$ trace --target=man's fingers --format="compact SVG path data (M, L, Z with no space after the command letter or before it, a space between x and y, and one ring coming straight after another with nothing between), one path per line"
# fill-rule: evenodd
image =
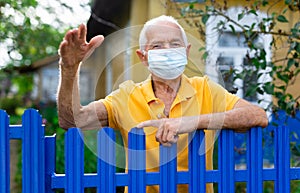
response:
M85 41L86 33L87 33L86 26L83 24L81 24L78 29L79 30L78 33L78 38L80 39L84 39Z
M174 132L169 132L166 139L167 141L172 143L176 143L178 138L178 134L177 136Z
M64 40L70 42L72 37L72 30L69 30L66 34L64 38Z
M157 133L156 131L156 136L155 137L157 142L162 143L164 143L163 138L162 140L163 136L163 129L162 128L158 128Z
M168 136L170 132L171 131L166 130L166 128L164 125L163 128L160 129L163 131L162 135L162 139L160 139L164 142L167 142L168 140Z
M97 35L99 36L94 36L96 37L92 38L89 44L87 44L88 47L86 48L88 48L86 53L83 59L81 60L84 61L94 52L94 51L97 47L101 45L104 39L105 38L101 35ZM84 44L83 46L82 44L82 49L85 49L86 44Z
M141 123L136 126L138 128L150 127L154 127L158 128L157 132L155 137L157 142L158 142L165 146L171 146L172 143L176 143L178 140L178 135L174 132L166 129L165 124L164 126L165 121L164 119L160 119L158 120L151 120L145 121Z
M102 35L98 35L94 37L90 40L89 45L89 49L93 49L92 50L96 48L101 45L104 40L104 36Z
M58 53L60 56L65 54L66 50L66 46L68 46L68 42L65 38L61 43L59 47Z
M78 29L73 29L71 32L70 40L71 41L69 42L75 44L73 43L77 42L78 36Z
M137 128L150 127L157 127L157 129L160 125L160 120L149 120L147 121L143 121L145 122L140 123L136 126Z
M167 143L160 143L164 146L171 147L173 145L169 142L165 142Z

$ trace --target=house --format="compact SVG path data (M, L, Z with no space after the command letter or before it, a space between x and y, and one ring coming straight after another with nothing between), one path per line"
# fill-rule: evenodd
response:
M252 68L245 59L245 55L248 50L242 43L244 37L240 36L239 30L235 34L230 32L230 26L227 24L227 30L223 30L223 34L215 33L216 26L221 19L217 17L208 20L204 27L201 23L201 18L184 18L181 16L180 9L188 6L190 2L196 2L189 0L131 0L130 13L127 27L121 29L107 36L103 44L95 52L86 63L92 63L96 66L102 66L98 71L98 84L96 87L96 99L104 97L112 91L117 88L120 82L130 79L138 82L144 80L149 74L147 69L140 62L134 51L139 48L138 41L138 36L143 24L148 20L152 18L163 14L174 16L185 29L190 43L192 44L189 60L185 73L189 76L197 75L198 76L208 75L213 80L223 85L226 89L230 90L237 86L237 95L258 104L265 107L273 100L272 96L266 93L260 94L256 93L250 96L246 96L246 91L251 82L268 82L277 81L267 76L263 76L259 78L246 74L245 79L234 80L230 76L228 80L224 76L224 72L231 68L241 70L241 67L246 68ZM258 35L254 40L260 46L266 50L267 62L276 60L279 61L285 57L289 48L285 45L287 40L283 40L275 36L270 36ZM256 16L255 14L246 16L242 19L235 18L240 25L247 25L251 24L253 20L260 20L273 12L281 13L284 8L284 1L265 1L273 6L258 11ZM238 14L242 7L253 5L255 1L243 1L229 0L227 1L213 1L219 3L228 10L227 17L238 17ZM286 31L291 28L294 24L300 21L300 16L299 11L294 12L287 9L284 16L290 22L284 23L280 23L274 31ZM287 88L287 92L291 93L295 97L299 96L300 80L299 75L295 82ZM195 7L203 8L212 2L199 0ZM200 51L204 46L210 55L205 61L202 56L204 52ZM240 143L236 143L238 149L243 149L244 138L241 137ZM270 46L271 41L275 41L278 49L272 48ZM266 155L265 163L272 163L270 156ZM276 63L279 67L285 65L284 61ZM243 163L244 155L236 155ZM266 139L266 143L272 144L272 139ZM271 131L265 131L270 138ZM223 2L227 2L226 6Z
M119 83L125 80L130 79L137 81L144 80L148 75L148 71L139 61L135 53L138 48L138 38L139 32L143 24L149 19L163 14L174 16L185 29L188 36L189 41L192 45L191 52L188 65L185 73L189 76L198 75L208 75L215 81L220 83L229 90L237 86L237 95L246 99L254 103L258 101L265 101L259 104L266 107L269 102L273 100L271 96L266 94L257 94L247 97L244 95L250 82L273 81L270 77L263 76L258 79L253 76L248 75L243 79L233 81L232 79L227 80L222 73L230 68L239 69L241 63L246 68L252 68L247 65L245 58L248 49L239 43L243 41L243 38L230 32L230 27L221 34L212 35L217 24L220 18L214 18L208 21L204 27L196 18L182 18L180 9L188 6L190 2L196 2L189 0L131 0L129 6L128 22L127 26L114 32L106 36L105 43L96 50L95 53L87 63L91 62L96 66L102 66L97 73L99 77L98 82L101 86L96 86L96 98L102 98L118 87ZM283 41L276 37L259 35L256 39L257 44L265 48L268 62L272 60L279 60L285 57L288 49ZM247 16L240 20L236 19L242 25L246 25L255 19L258 20L273 12L283 12L284 1L268 1L270 5L275 4L268 10L259 10L257 16L253 15ZM227 13L229 17L237 17L237 14L243 7L252 5L254 1L241 1L230 0L220 2L220 6L226 7L228 11ZM274 29L274 31L285 31L300 20L299 12L294 12L287 10L285 16L289 22L280 24L280 29ZM294 81L294 84L289 86L287 91L295 96L299 95L297 89L300 85L300 77ZM194 7L203 8L212 2L208 1L198 0ZM210 54L206 61L202 60L203 52L198 50L204 47ZM274 40L277 41L276 46L283 48L277 50L270 48L269 43ZM284 62L276 64L284 66ZM127 5L129 1L122 1ZM223 2L227 2L226 6Z
M59 82L59 68L58 64L59 56L55 55L43 59L36 62L32 65L31 69L35 71L34 76L34 84L35 86L32 93L32 97L36 100L43 103L52 103L56 101L56 95ZM80 85L81 101L83 104L88 102L94 99L94 95L93 88L95 87L96 83L95 75L93 74L93 70L91 66L86 65L82 65L80 73Z
M80 83L81 101L86 102L96 99L102 98L118 87L121 82L131 79L137 82L144 80L149 74L147 69L140 62L135 53L139 47L138 42L138 36L143 24L149 19L163 14L174 16L185 29L190 43L192 44L189 60L185 73L189 76L197 75L199 76L208 75L212 79L230 90L234 87L238 87L237 95L255 103L260 100L266 100L260 105L265 106L273 99L270 95L264 94L257 94L249 97L245 97L245 91L250 82L257 81L272 81L271 77L262 77L256 80L254 76L247 75L244 79L239 80L225 79L223 72L231 68L239 69L241 63L246 68L252 68L247 65L244 57L248 50L241 44L244 38L230 32L230 30L224 30L222 34L211 35L220 18L216 18L207 21L206 26L199 24L195 18L182 18L180 9L189 5L188 3L195 1L187 0L128 0L126 1L117 1L109 7L100 12L94 7L91 16L95 21L89 21L88 27L99 24L100 31L106 24L106 28L115 28L103 32L105 39L104 43L98 48L94 52L89 59L84 62L81 69L81 78ZM37 62L33 65L39 72L36 79L38 83L38 87L41 92L35 92L35 95L42 100L55 100L55 96L58 82L58 68L57 64L58 56L54 56ZM288 48L285 46L283 41L279 41L275 44L283 49L273 50L269 46L270 42L277 39L271 36L265 36L259 35L256 40L260 46L264 47L266 51L268 61L284 58ZM237 21L242 25L246 25L255 19L260 19L273 12L282 12L284 1L269 1L269 4L275 3L269 10L258 10L258 16L246 16L242 19ZM241 8L252 4L247 1L242 1L228 0L226 5L221 5L225 2L220 2L221 6L226 6L228 17L236 17ZM294 12L287 10L285 16L289 22L280 24L280 29L273 29L285 31L300 20L299 12ZM290 87L286 90L295 96L299 95L297 88L300 86L300 78L298 77ZM113 17L109 20L109 10L118 9L123 13L121 22L117 22L118 17ZM204 48L205 46L210 55L205 62L202 57L204 52L198 50ZM199 0L193 6L201 8L210 3ZM111 14L121 17L120 13L111 12ZM106 15L98 15L105 12Z

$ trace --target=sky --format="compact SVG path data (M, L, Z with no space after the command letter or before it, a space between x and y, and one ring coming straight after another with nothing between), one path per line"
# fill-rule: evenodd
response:
M60 5L60 2L56 0L38 0L39 6L35 9L28 9L28 15L36 15L41 17L43 23L49 24L57 28L61 28L62 30L70 26L75 28L82 23L87 23L90 16L90 6L88 6L89 0L59 0L68 6L73 8L74 12L73 12L66 8ZM13 43L9 40L0 45L0 67L6 65L9 60L9 57L7 53L7 48L6 50L6 46ZM14 15L14 22L23 24L22 23L24 17L14 12L8 6L4 8L4 14L10 15ZM64 22L67 25L62 26L56 22L52 19L58 16L60 20ZM47 8L53 8L54 11L52 13L47 10ZM84 7L80 6L81 4L85 5ZM15 53L16 55L19 53Z
M38 1L41 6L40 8L37 9L37 14L41 17L43 22L51 24L53 20L53 14L55 14L59 16L61 20L65 21L67 25L68 24L75 25L74 27L75 27L81 23L86 23L90 15L90 7L88 6L83 7L79 5L86 5L88 4L90 0L60 0L61 2L66 4L66 5L71 7L75 10L74 11L73 13L67 9L61 6L59 1L53 0L38 0ZM56 13L50 13L46 10L41 7L52 7L53 7Z

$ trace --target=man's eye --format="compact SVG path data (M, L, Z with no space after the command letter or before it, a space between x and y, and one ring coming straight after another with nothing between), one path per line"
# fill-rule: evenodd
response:
M179 43L171 43L171 47L174 47L172 48L176 47L176 48L181 46L181 44Z
M162 46L158 44L154 45L153 44L152 49L160 49Z

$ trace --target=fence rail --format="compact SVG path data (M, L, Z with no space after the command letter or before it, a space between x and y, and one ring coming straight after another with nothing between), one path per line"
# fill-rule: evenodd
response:
M9 118L5 111L0 110L0 193L10 193L10 139L18 139L22 141L22 193L36 193L53 192L57 189L65 189L65 192L76 193L83 193L85 188L95 187L100 192L116 192L116 186L128 186L129 193L143 193L148 185L159 185L161 193L177 193L177 184L189 184L189 193L200 192L205 192L206 183L217 183L219 192L223 193L234 192L236 182L247 182L247 192L254 193L263 193L263 181L274 181L274 189L276 193L290 192L290 180L300 180L300 168L290 167L289 127L280 125L274 128L274 168L263 168L262 137L262 128L252 128L247 133L247 142L246 146L247 160L246 169L235 169L234 150L234 132L230 130L222 130L218 139L218 170L205 170L205 154L199 154L200 143L205 139L205 134L201 129L190 135L191 141L188 147L189 151L188 161L189 167L188 171L177 171L177 159L171 159L177 153L176 145L169 147L160 146L160 165L159 172L146 172L145 167L145 136L142 129L133 128L129 134L129 142L128 163L129 169L127 173L115 173L115 147L113 142L115 138L114 131L109 128L101 129L98 133L98 157L97 173L84 173L84 143L82 133L79 128L71 128L66 132L65 145L65 174L55 174L55 144L56 136L45 136L40 114L35 109L27 109L22 118L22 125L9 125Z

